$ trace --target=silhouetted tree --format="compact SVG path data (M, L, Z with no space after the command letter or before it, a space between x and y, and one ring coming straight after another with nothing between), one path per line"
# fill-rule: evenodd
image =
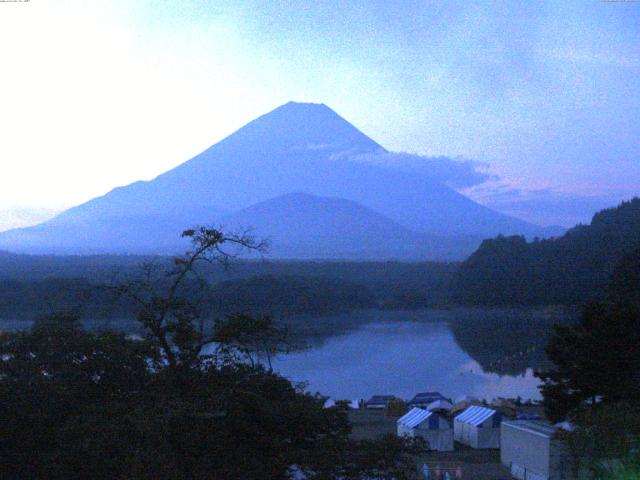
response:
M563 419L574 409L583 405L610 404L640 398L640 311L638 300L640 289L640 249L622 258L613 274L607 303L588 305L584 310L579 324L572 327L558 327L547 348L548 357L556 367L538 375L544 382L542 390L548 415L555 419Z
M200 227L182 232L182 237L191 239L191 249L181 256L175 257L171 268L167 270L156 263L149 263L143 266L143 277L117 286L116 290L133 302L138 321L143 325L149 340L155 344L170 367L174 369L188 369L201 362L202 349L213 341L212 335L205 330L205 317L190 298L189 290L194 284L201 289L206 286L206 281L201 275L198 269L199 265L216 262L226 264L234 257L246 250L264 251L267 245L263 242L257 242L250 234L229 235L213 228Z
M559 327L546 350L555 367L539 375L544 382L541 388L547 415L554 421L569 418L575 425L575 430L563 434L574 456L574 474L580 468L589 470L600 478L623 478L615 475L638 473L640 465L640 410L637 403L640 396L640 328L640 249L623 257L614 271L606 303L589 305L584 311L580 323L573 327Z
M258 365L262 357L266 359L269 370L272 370L272 356L281 353L288 353L293 347L286 328L276 326L270 316L263 316L258 318L245 314L240 313L230 315L223 319L215 322L212 338L217 344L216 352L226 356L231 355L235 357L239 354L241 359L249 361L252 367Z
M111 454L124 454L129 447L127 440L130 432L120 421L129 404L138 400L150 379L149 362L155 356L152 348L145 342L127 340L123 334L109 332L89 333L82 330L76 317L68 315L51 315L35 323L30 332L5 333L0 335L0 431L0 478L81 478L80 472L91 474L87 469L105 467L111 460L94 447L111 435ZM100 422L100 428L84 430L83 442L71 445L70 441L82 422L87 426L94 421ZM73 456L73 461L64 462L59 459L62 454L68 459ZM116 475L119 464L110 465Z
M168 272L149 264L145 277L119 286L116 290L137 302L138 318L147 333L141 341L110 332L92 333L81 330L77 318L66 315L44 318L29 331L0 334L0 477L11 479L168 479L173 480L218 479L289 479L301 471L316 479L412 478L416 473L411 442L393 438L380 442L355 442L349 439L350 428L345 404L324 409L324 397L310 394L259 363L235 359L233 355L204 355L203 347L216 340L246 356L284 351L283 332L267 318L254 319L244 315L228 317L211 332L205 331L204 316L185 294L187 290L204 284L196 267L200 262L226 261L233 255L222 248L228 244L240 248L262 248L250 238L227 236L216 230L201 228L184 232L192 241L192 250L177 259Z

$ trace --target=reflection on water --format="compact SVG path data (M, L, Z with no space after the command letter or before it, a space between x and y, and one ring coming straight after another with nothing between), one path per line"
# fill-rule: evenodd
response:
M499 396L539 399L538 382L530 369L521 375L502 376L484 371L481 366L459 347L448 324L411 321L387 321L382 323L372 323L340 336L330 338L315 348L281 357L275 360L274 368L294 381L305 381L309 383L308 390L337 398L367 398L374 394L393 394L407 399L420 391L439 391L446 396L453 397L464 394L490 399Z
M307 340L308 349L275 358L273 367L295 382L309 382L308 390L335 398L352 399L367 398L374 394L392 394L408 399L420 391L439 391L449 398L465 394L489 400L499 396L532 399L540 398L532 368L538 368L544 363L544 346L554 323L571 321L571 315L551 309L494 310L490 309L452 309L448 310L395 311L367 310L326 317L301 316L287 320L289 327ZM115 329L133 333L139 332L139 325L133 320L85 320L85 327L91 329ZM32 322L0 320L0 330L28 328Z

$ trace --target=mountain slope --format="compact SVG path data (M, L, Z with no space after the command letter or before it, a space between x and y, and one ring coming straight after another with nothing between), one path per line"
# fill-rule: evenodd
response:
M333 197L322 197L301 193L294 193L280 196L251 206L221 219L221 223L232 232L251 228L253 234L260 238L267 238L271 241L270 256L287 258L338 259L426 259L449 260L465 258L480 242L480 238L467 237L443 238L414 232L378 213L352 201Z
M563 237L528 243L521 237L501 237L485 241L461 266L456 274L455 287L455 297L460 303L492 305L519 304L563 304L582 305L589 301L598 300L603 296L614 266L624 254L640 247L640 197L613 208L601 211L594 216L590 225L579 225L570 230Z
M459 235L486 236L519 233L530 236L543 234L539 228L526 222L500 214L476 203L424 174L414 174L352 160L354 156L385 150L325 105L288 103L255 120L192 159L148 182L137 182L65 211L52 220L35 227L0 233L0 247L16 251L65 253L112 252L122 253L163 252L175 246L176 231L198 223L214 223L220 216L287 193L300 192L326 197L337 197L355 201L414 231L443 236Z

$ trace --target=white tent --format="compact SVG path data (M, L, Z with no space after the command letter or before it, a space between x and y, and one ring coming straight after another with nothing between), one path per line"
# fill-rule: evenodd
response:
M397 420L397 433L399 436L420 437L427 442L429 449L441 451L453 451L453 431L450 424L446 420L436 413L418 408L413 408L406 414Z
M510 470L513 477L522 480L558 480L574 478L571 472L571 463L568 449L564 443L556 437L557 428L543 421L517 420L501 422L501 463Z
M453 406L451 403L445 400L436 400L428 405L426 409L430 411L440 411L448 413L451 409Z
M456 441L470 446L477 449L500 448L500 424L503 416L497 411L481 406L470 406L454 419L454 437Z

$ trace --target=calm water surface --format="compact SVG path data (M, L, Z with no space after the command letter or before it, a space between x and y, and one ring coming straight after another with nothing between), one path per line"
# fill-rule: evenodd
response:
M450 398L465 394L489 400L499 396L539 399L538 382L530 368L522 375L502 375L487 372L456 343L448 321L457 313L449 311L425 310L414 312L380 311L365 311L331 317L308 317L306 321L331 327L351 322L350 330L312 343L310 349L278 357L274 361L274 369L295 382L308 382L308 391L317 392L339 399L354 399L367 398L374 394L393 394L407 399L421 391L438 391ZM112 328L128 330L137 326L133 321L86 321L88 328ZM0 330L12 330L28 327L32 322L0 320Z
M421 391L438 391L449 398L464 394L490 399L500 396L539 399L538 381L530 368L522 375L510 376L484 372L480 365L459 347L448 324L443 322L433 323L410 320L393 320L367 324L345 334L330 338L320 345L304 351L277 358L273 368L294 381L308 381L308 390L340 399L352 399L367 398L374 394L393 394L406 399Z

